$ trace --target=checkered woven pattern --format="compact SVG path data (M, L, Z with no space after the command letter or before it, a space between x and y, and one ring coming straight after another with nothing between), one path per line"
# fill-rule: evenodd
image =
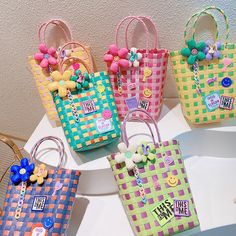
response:
M191 229L199 225L196 211L186 173L179 147L179 143L175 140L160 143L156 149L157 157L154 163L148 162L144 166L139 167L140 177L142 180L146 195L147 201L146 205L142 203L138 187L133 173L128 172L124 164L116 164L114 158L115 154L114 154L108 158L116 181L119 189L119 194L129 220L136 235L142 236L146 235L151 236L167 236ZM162 228L151 212L159 202L163 200L167 196L173 199L185 200L189 200L190 217L174 217L165 225ZM178 178L178 185L175 187L170 187L166 182L167 177L170 173ZM163 159L163 156L171 156L174 160L174 164L170 165L170 171L168 172ZM154 188L156 180L160 186Z
M140 62L140 66L137 68L132 67L125 72L123 72L121 77L122 81L122 94L119 94L118 90L117 81L117 76L112 73L110 73L111 84L113 89L119 117L122 119L126 114L128 112L128 108L125 101L128 98L136 96L137 100L144 100L149 101L149 106L147 111L154 117L157 119L162 106L163 100L163 88L165 83L166 77L168 58L169 52L165 49L151 49L147 54L145 50L138 50L138 52L142 53L142 58ZM146 78L146 82L143 81L145 66L152 70L152 75ZM143 93L143 92L145 88L150 89L152 93L152 97L146 98ZM128 85L134 82L136 86L135 89L129 89ZM146 118L146 116L142 114L132 114L135 116Z
M196 93L196 87L194 83L194 74L191 68L187 63L185 58L180 54L180 51L175 51L170 53L171 61L172 61L173 71L177 86L184 116L190 121L195 124L218 122L227 118L231 118L235 117L236 112L235 108L236 100L234 102L234 106L232 110L221 109L219 108L213 111L209 112L206 107L201 96ZM203 91L202 96L204 96L212 92L219 91L221 96L223 95L231 97L235 97L236 91L236 84L234 78L236 72L235 67L236 60L235 53L236 51L235 44L228 43L227 48L223 44L221 52L223 56L232 59L233 63L227 68L226 72L221 71L224 68L223 59L215 59L209 62L205 60L199 63L199 71L200 85ZM224 77L230 77L233 82L231 86L225 89L221 84L221 82ZM217 81L209 85L207 82L207 79L217 77Z
M21 215L19 220L16 220L14 216L17 205L18 199L20 194L21 184L17 186L12 185L10 180L6 194L4 206L4 213L3 217L0 221L0 235L5 236L30 236L32 228L36 224L40 224L45 217L54 217L54 226L48 230L48 235L52 236L65 235L69 224L69 221L77 189L79 178L79 171L73 170L68 170L60 169L57 174L55 170L49 170L48 177L42 186L38 186L37 183L27 186L22 210ZM32 206L34 198L34 196L47 196L46 204L43 211L39 212L31 211ZM58 191L55 196L51 196L54 191L56 181L61 181L63 185L62 189Z
M34 58L34 56L29 56L28 60L31 67L31 70L37 86L40 96L43 105L50 120L59 120L55 106L51 95L47 87L51 79L50 80L50 75L47 71L42 69ZM71 51L71 56L77 57L84 60L86 62L91 66L91 64L87 55L83 48L79 47L71 49L67 49ZM81 67L82 72L85 72L86 70L82 64ZM86 48L90 53L90 48L86 46Z
M74 102L78 111L79 119L79 123L76 122L73 115L72 110L71 104L67 98L62 99L57 95L54 94L54 100L67 140L71 147L76 151L82 151L92 149L98 147L103 146L116 140L120 137L120 124L117 113L117 109L115 103L113 93L111 87L110 81L107 72L98 72L90 75L92 79L89 89L81 92L77 91L72 92ZM105 109L109 109L112 113L111 121L114 129L105 133L99 133L96 126L95 120L102 117L102 113ZM97 111L89 114L85 114L82 107L82 103L90 99L94 101ZM98 85L102 85L105 87L105 91L101 94L97 89Z

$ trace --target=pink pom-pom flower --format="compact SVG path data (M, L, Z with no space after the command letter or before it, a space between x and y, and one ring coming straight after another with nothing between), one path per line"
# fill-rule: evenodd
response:
M43 68L47 68L50 65L56 65L58 63L56 57L56 49L52 47L48 49L44 43L40 44L38 48L40 52L39 52L34 55L34 59L40 62L40 66Z
M118 48L115 44L109 46L109 50L104 56L104 60L107 64L111 72L115 73L119 72L119 70L123 71L128 69L129 65L129 61L127 60L128 50L127 48L123 48L119 49Z

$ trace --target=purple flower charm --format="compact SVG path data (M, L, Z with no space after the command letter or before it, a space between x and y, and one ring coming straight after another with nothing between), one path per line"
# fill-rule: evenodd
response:
M208 40L204 43L206 43L206 48L205 46L204 52L206 56L206 60L211 61L209 60L215 59L219 59L221 56L221 52L218 50L221 50L221 44L220 42L216 42L216 43L212 40Z

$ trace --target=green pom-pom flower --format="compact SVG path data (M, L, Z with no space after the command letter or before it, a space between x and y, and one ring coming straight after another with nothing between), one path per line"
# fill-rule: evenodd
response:
M90 78L88 73L81 74L83 73L79 70L76 70L74 75L72 77L71 75L71 80L75 82L76 82L76 86L77 90L88 89L89 87Z
M181 55L188 58L187 61L187 62L189 65L193 65L197 60L200 61L204 60L206 57L205 52L204 54L204 50L206 46L206 45L204 41L202 41L198 43L193 39L189 39L191 40L187 40L186 43L188 47L189 48L182 48L181 51Z

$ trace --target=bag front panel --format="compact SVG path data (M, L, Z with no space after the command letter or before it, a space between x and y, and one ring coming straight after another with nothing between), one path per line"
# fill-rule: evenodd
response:
M29 56L28 61L31 67L31 70L37 87L39 92L42 103L50 120L59 120L56 108L51 95L47 87L51 80L49 72L46 70L41 68L37 61L34 58L34 56ZM86 62L91 66L91 63L86 53L83 48L79 47L76 47L78 48L68 49L72 55L70 56L78 57L82 59ZM81 67L82 72L86 71L84 66L82 64ZM86 48L90 53L90 47L86 47ZM57 70L57 67L53 68Z
M21 184L14 186L10 180L8 187L4 204L4 214L0 222L0 235L6 235L30 236L33 227L37 224L42 224L43 219L47 217L53 217L54 221L54 226L48 230L48 236L53 235L65 235L66 231L68 227L71 213L77 190L79 178L79 171L73 170L68 170L60 169L57 174L54 170L49 170L48 178L44 180L44 184L40 186L36 183L31 183L26 189L26 193L24 199L22 211L19 220L14 219L15 213L19 197L20 196ZM46 199L43 211L32 211L32 208L35 196L46 196ZM61 189L56 192L55 196L51 196L54 193L56 180L64 184Z
M205 61L199 63L199 71L200 85L202 89L202 96L198 95L196 91L196 87L194 83L194 74L191 68L187 63L184 57L180 53L180 51L175 51L170 53L172 64L173 72L176 82L183 112L185 117L193 123L197 124L206 123L217 122L224 119L229 118L235 117L236 113L235 109L236 101L235 99L234 101L232 110L223 109L219 108L213 111L208 111L204 101L203 97L213 92L219 91L220 95L222 95L235 98L236 89L235 76L235 67L236 63L235 50L235 44L228 44L227 49L226 49L224 44L221 51L223 58L220 59L215 59L209 62ZM231 78L233 82L231 86L227 87L223 87L221 83L222 79L226 77ZM232 59L232 64L227 67L226 72L222 71L224 67L223 59L225 56ZM207 80L216 77L216 81L214 83L208 84Z
M168 59L168 54L167 50L151 50L147 53L143 52L143 50L139 50L142 54L142 58L140 62L140 66L136 68L134 67L128 69L127 71L123 72L121 77L122 83L122 94L118 93L117 76L110 72L110 76L112 87L114 92L115 100L117 106L119 117L122 118L126 115L129 109L125 100L131 98L136 98L138 105L140 101L144 101L146 105L148 103L146 110L150 113L149 114L156 118L158 117L163 101L163 88L165 83ZM144 68L148 67L152 73L150 76L146 77L146 80L144 80ZM150 97L144 96L144 89L146 88L150 89L151 93ZM131 90L130 85L133 84L135 85ZM142 114L138 114L137 116L142 117Z
M130 222L136 235L159 235L163 236L172 235L176 233L191 229L199 225L196 211L186 173L183 161L181 155L178 142L174 140L167 142L163 142L161 147L156 149L156 153L157 157L154 163L150 161L143 165L138 165L140 176L142 180L147 200L146 204L142 203L140 194L136 180L132 171L127 171L127 170L124 164L116 164L114 159L115 154L108 158L116 181L119 189L119 194ZM189 201L189 207L190 217L181 217L175 216L162 227L153 215L152 210L163 201L168 198ZM174 187L170 187L167 183L167 180L169 173L178 178L178 185ZM169 172L164 160L164 157L168 157L166 156L172 157L174 161L170 166Z
M88 90L83 90L82 92L74 91L72 92L73 100L77 109L79 117L79 123L75 122L75 120L73 116L71 104L67 98L61 99L58 95L54 96L54 99L63 128L69 144L76 151L80 151L87 150L101 146L105 145L114 141L120 137L120 124L115 103L114 98L109 79L107 72L98 72L94 74L92 81ZM106 121L108 126L111 125L111 129L108 128L102 131L98 129L99 122L103 117L102 113L104 110L108 110L112 113L111 118ZM93 101L96 108L96 111L87 114L86 115L84 111L83 106L87 101ZM99 92L99 86L103 86L104 90L103 92Z

